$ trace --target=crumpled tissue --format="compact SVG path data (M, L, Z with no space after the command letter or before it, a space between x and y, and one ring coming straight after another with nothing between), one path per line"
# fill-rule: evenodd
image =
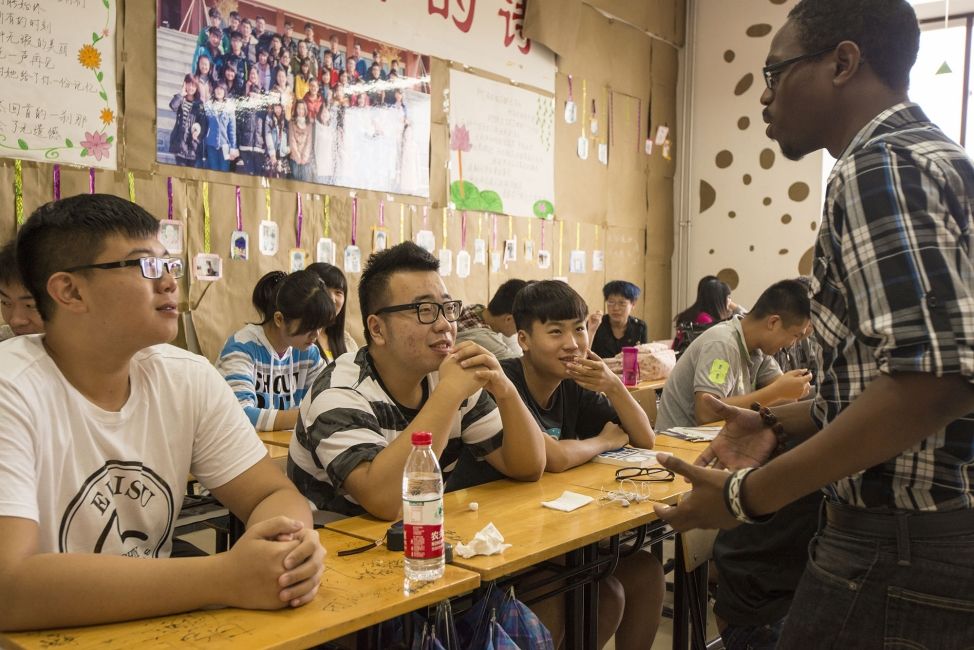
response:
M491 522L475 535L473 539L467 544L460 543L455 546L455 552L463 558L468 558L478 555L491 555L501 553L513 545L504 543L504 538L498 529Z
M560 497L552 501L541 502L542 506L566 512L570 512L594 501L593 497L576 493L566 490Z

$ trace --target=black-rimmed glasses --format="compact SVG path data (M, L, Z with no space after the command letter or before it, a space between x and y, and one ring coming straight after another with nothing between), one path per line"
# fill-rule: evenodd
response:
M454 322L459 319L462 308L462 300L454 300L442 303L430 302L418 302L384 307L377 310L375 314L391 313L411 310L415 310L418 321L422 324L434 324L441 313L448 322Z
M142 258L112 262L81 265L65 269L64 272L72 272L90 269L114 269L135 266L139 266L143 277L147 279L160 279L163 275L164 271L169 273L177 279L184 275L184 266L181 259L170 257L140 257Z
M642 468L638 467L623 467L615 471L615 481L623 481L627 480L643 482L664 482L673 481L675 477L675 473L671 470L665 468L659 467Z
M838 45L835 45L810 53L805 54L767 65L762 70L765 82L768 89L774 91L777 84L778 77L783 70L792 65L801 61L824 55L834 50Z

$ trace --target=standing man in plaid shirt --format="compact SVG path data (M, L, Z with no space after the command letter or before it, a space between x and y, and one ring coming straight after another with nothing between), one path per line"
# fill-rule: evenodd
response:
M816 245L812 298L813 327L822 351L817 399L759 412L712 404L727 425L694 466L664 456L663 463L693 481L693 494L678 507L657 506L657 512L679 529L735 526L739 521L758 522L800 496L825 487L825 524L810 544L809 559L778 647L873 648L889 641L900 647L953 648L974 646L974 595L974 276L972 212L974 205L974 165L963 149L948 139L907 96L909 73L918 52L919 30L913 8L904 0L800 0L773 40L764 73L767 87L761 98L769 134L791 160L825 147L838 160L828 180L823 221ZM794 448L769 460L778 445ZM700 467L715 462L725 470Z

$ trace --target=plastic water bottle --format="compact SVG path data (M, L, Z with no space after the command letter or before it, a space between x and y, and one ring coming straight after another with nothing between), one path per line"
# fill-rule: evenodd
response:
M636 386L639 382L638 348L630 346L622 347L623 367L622 379L625 386Z
M406 462L403 478L403 507L405 574L408 581L432 581L443 576L445 569L443 526L443 480L438 461L431 447L433 435L429 432L414 432L411 436L413 448Z

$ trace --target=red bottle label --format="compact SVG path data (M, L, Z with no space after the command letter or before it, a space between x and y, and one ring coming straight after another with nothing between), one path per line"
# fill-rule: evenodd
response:
M442 498L429 501L414 501L404 500L403 505L404 527L404 546L405 556L411 559L434 559L442 556L444 552Z

